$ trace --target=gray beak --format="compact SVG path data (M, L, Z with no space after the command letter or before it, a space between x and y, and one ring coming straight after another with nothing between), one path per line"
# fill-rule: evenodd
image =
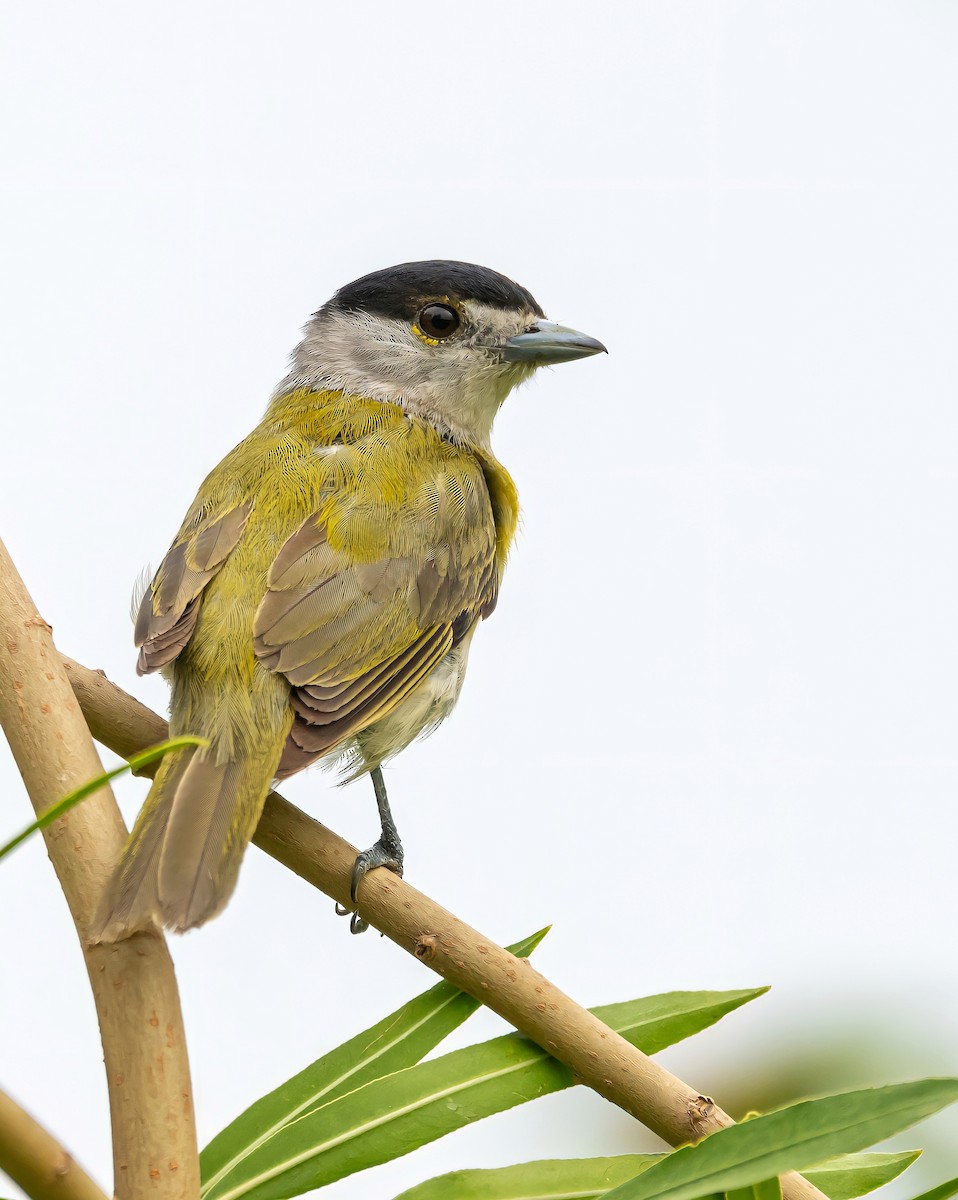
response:
M607 349L601 342L578 331L549 321L538 320L532 330L513 337L504 343L501 349L502 360L536 366L563 363L599 353L607 353Z

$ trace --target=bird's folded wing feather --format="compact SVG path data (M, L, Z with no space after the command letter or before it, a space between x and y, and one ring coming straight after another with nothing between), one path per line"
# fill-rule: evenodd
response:
M140 649L137 668L139 674L152 672L171 663L191 638L198 617L200 598L204 588L222 566L242 535L252 507L247 501L215 514L200 515L188 520L165 557L141 601L135 627L135 643Z
M282 673L294 687L293 702L297 715L292 738L310 758L329 751L356 732L384 716L409 695L494 601L498 585L495 526L487 486L477 463L468 467L439 467L388 506L379 496L360 503L355 496L334 496L284 543L270 570L267 592L255 618L255 654L271 670Z

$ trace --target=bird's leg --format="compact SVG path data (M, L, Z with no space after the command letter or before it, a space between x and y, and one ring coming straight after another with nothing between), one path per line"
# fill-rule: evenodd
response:
M351 900L356 903L359 883L367 872L378 867L387 867L401 877L403 873L404 850L390 808L381 768L377 766L370 773L374 788L381 825L381 836L373 846L358 855L353 866L350 890ZM350 931L355 934L363 932L368 928L368 923L354 911L350 921Z

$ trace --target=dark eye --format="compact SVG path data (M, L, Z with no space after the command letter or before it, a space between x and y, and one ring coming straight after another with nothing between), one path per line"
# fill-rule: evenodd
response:
M435 339L444 339L455 333L461 323L460 314L452 307L445 304L434 303L425 306L419 315L418 320L419 327L426 336Z

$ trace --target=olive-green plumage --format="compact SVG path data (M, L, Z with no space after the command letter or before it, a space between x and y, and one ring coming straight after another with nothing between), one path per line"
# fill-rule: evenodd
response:
M387 716L493 606L517 519L517 496L510 477L489 454L446 442L428 422L407 416L399 407L337 392L312 393L301 389L277 397L263 422L208 476L142 603L137 624L141 672L174 664L170 733L190 733L209 739L209 749L180 751L163 762L112 887L100 936L107 939L156 918L172 928L188 928L212 916L228 898L272 780L342 748L348 740Z
M112 941L156 921L175 930L189 929L213 916L227 901L272 780L290 775L317 760L343 756L350 777L370 771L441 721L456 703L475 626L494 608L517 517L516 487L490 451L491 423L508 393L542 364L569 361L605 350L594 338L548 322L528 291L488 268L445 260L388 267L347 285L314 315L261 424L209 474L140 605L135 634L141 672L163 670L172 679L171 733L200 735L208 744L176 752L163 761L101 907L95 936ZM401 871L402 851L378 773L375 783L384 838L358 858L354 878L381 864Z

